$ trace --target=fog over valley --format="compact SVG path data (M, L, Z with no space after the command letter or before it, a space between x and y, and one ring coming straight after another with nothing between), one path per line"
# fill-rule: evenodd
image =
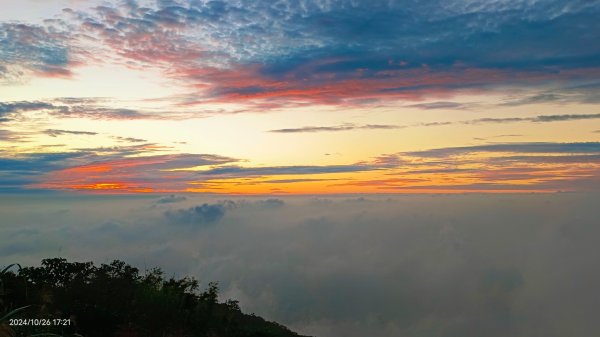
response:
M385 195L261 197L187 194L99 196L49 193L4 195L0 197L0 250L1 264L39 265L41 258L60 256L75 261L108 262L121 259L143 270L159 266L169 275L198 277L204 286L211 281L219 282L223 298L239 299L242 310L279 322L300 333L324 337L345 336L546 336L591 336L600 329L595 310L600 299L600 270L597 253L599 195L586 193L482 195Z

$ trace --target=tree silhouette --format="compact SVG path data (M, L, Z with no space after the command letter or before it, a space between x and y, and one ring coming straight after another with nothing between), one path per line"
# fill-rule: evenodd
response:
M156 268L143 273L122 261L96 266L91 262L70 262L62 258L43 259L40 267L25 267L15 271L8 266L0 275L0 317L11 312L11 319L30 318L42 319L52 324L45 326L34 325L8 327L7 321L0 322L0 337L27 336L53 336L116 337L185 337L189 336L208 337L284 337L299 336L280 324L266 321L258 316L242 314L238 301L230 300L223 303L218 301L219 289L217 283L211 282L205 290L200 291L200 281L189 277L178 279L165 277L163 272Z

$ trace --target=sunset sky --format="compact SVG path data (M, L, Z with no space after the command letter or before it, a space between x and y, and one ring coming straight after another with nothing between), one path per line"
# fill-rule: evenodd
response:
M535 337L598 336L600 205L600 0L214 0L0 0L0 265L38 266L42 258L61 256L72 261L106 263L119 258L143 270L160 266L166 275L193 276L202 282L219 281L222 299L238 299L242 310L317 337Z
M297 1L169 1L2 0L0 11L0 192L81 191L90 193L197 192L245 194L535 192L600 191L600 1L517 0Z

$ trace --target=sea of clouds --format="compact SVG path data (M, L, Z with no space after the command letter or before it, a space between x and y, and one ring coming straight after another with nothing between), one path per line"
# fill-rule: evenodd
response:
M177 277L194 275L205 285L211 281L219 281L223 299L238 298L243 311L285 324L297 332L323 337L402 336L510 337L594 336L600 329L597 310L600 299L600 265L598 255L600 240L600 197L592 194L559 193L518 195L458 195L247 197L204 195L127 196L33 195L0 195L0 265L15 263L37 266L42 258L61 256L70 260L104 262L121 259L144 270L157 266Z

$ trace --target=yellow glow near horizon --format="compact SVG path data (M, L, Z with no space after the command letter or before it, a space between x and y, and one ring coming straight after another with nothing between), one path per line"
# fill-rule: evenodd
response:
M151 68L143 71L130 68L121 65L111 64L89 65L75 69L74 78L60 78L38 77L29 78L20 83L13 83L2 88L2 100L21 101L60 98L64 97L91 98L101 97L113 100L138 100L150 98L157 98L177 94L178 90L166 81L159 71Z

